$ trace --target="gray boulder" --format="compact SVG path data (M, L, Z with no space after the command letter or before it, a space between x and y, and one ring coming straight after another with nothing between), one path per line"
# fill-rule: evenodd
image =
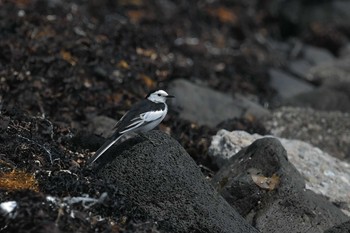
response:
M270 80L270 86L274 88L277 92L279 98L290 98L296 95L303 93L307 93L313 90L314 88L312 85L303 80L299 79L296 77L281 70L275 69L273 68L269 70Z
M342 0L325 1L303 0L291 0L287 1L283 0L274 0L270 2L269 10L271 14L284 19L285 20L296 25L301 28L304 28L314 22L318 22L323 23L329 25L349 25L350 16L348 13L350 10L350 2Z
M276 233L305 232L316 232L323 233L324 230L348 220L348 217L323 197L305 189L305 184L303 178L292 164L288 162L286 151L278 140L274 138L263 138L256 141L248 147L242 150L230 159L229 164L220 169L218 173L214 176L212 182L225 199L258 229L262 232Z
M117 146L113 146L101 159L102 162L97 169L98 174L104 179L120 184L127 190L125 194L146 213L159 224L159 229L165 232L209 232L211 233L258 232L250 225L223 199L204 177L196 164L179 143L164 133L157 131L152 131L147 133L142 137L138 136L128 140Z
M331 62L329 62L317 65L311 68L307 73L307 78L312 81L321 83L324 85L334 84L335 83L350 82L350 68L349 66L350 62L350 58L346 58L342 59L338 59Z
M296 59L289 60L287 65L287 69L293 74L305 80L314 81L317 78L312 75L316 67L321 67L328 66L337 60L335 58L328 50L321 48L308 45L304 45L299 42L295 47L299 48L296 53L292 56L296 57Z
M335 58L328 50L321 48L308 45L304 47L304 51L303 52L304 58L310 62L310 64L315 65L324 64L324 63L333 61Z
M201 125L215 126L222 121L229 119L243 117L246 115L251 115L258 119L266 116L270 113L266 109L242 96L236 95L234 98L229 95L224 94L206 87L201 86L182 79L177 79L170 84L169 87L168 92L176 96L176 105L181 109L180 114L181 118L195 122Z
M310 70L313 66L309 61L304 58L300 59L291 60L287 65L288 71L297 76L303 79L307 80L307 75Z
M324 232L327 233L350 233L350 221L348 221L346 222L336 226L334 226Z
M350 96L349 92L343 92L339 90L328 87L322 87L308 92L300 93L296 95L282 101L284 106L285 105L299 107L307 108L307 107L323 111L335 111L350 112ZM349 87L350 92L350 84Z
M98 135L100 135L106 138L110 136L114 133L113 127L116 125L117 121L117 120L111 118L106 116L100 115L102 116L97 116L93 117L90 119L89 120L88 130Z
M294 165L305 181L305 188L319 194L321 194L334 203L346 214L350 217L350 170L349 172L350 165L349 163L342 161L305 142L290 139L278 138L287 152L288 160ZM217 163L219 167L222 167L229 162L230 158L244 148L252 144L255 140L270 136L262 136L258 134L250 134L244 131L234 131L230 132L225 130L220 130L213 138L212 142L209 149L209 156Z
M311 109L307 109L291 107L284 107L273 110L270 117L263 119L262 124L275 136L292 139L296 139L304 141L318 147L327 152L331 155L342 159L349 158L350 144L350 136L349 132L350 126L350 114L348 113L319 111Z

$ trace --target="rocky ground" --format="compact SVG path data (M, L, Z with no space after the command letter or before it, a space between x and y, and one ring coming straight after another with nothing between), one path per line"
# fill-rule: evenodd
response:
M0 2L0 232L329 232L348 232L350 211L350 114L350 34L349 1L330 1L221 1L123 0L115 1L15 0ZM170 111L158 130L133 138L111 148L96 167L86 167L85 163L103 143L113 125L132 104L155 88L161 88L178 97L170 104Z

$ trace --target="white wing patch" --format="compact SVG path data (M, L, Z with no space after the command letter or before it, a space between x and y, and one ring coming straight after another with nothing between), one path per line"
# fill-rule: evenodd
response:
M164 111L162 110L158 110L160 111L155 111L143 113L139 115L139 116L132 119L132 123L127 126L125 130L124 130L119 133L123 134L127 132L132 131L140 127L144 124L150 122L155 121L163 117L164 115Z
M164 117L164 110L160 110L158 111L153 111L144 113L140 115L140 118L147 122L154 121L162 117L163 115Z
M127 126L125 130L121 131L120 134L123 134L129 131L133 131L133 130L138 128L139 127L143 124L144 124L145 121L141 119L140 119L136 121L135 121Z

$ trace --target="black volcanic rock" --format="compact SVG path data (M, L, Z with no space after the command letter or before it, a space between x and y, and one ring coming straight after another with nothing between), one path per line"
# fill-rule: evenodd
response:
M350 231L350 221L346 221L348 222L345 222L336 226L334 226L324 232L327 233L349 233Z
M115 182L124 186L129 191L125 194L152 218L156 220L159 224L159 229L168 232L208 232L213 233L256 232L258 231L251 226L225 201L207 181L196 164L179 143L174 140L164 133L157 131L152 131L141 137L136 137L128 140L117 146L112 147L100 160L106 165L100 165L98 169L98 174L103 178L111 182Z
M274 138L263 138L256 141L246 148L242 150L232 157L226 165L220 169L218 173L214 176L212 182L221 194L238 212L252 223L252 225L262 232L276 233L305 232L322 232L332 226L346 221L348 217L332 204L324 197L305 189L305 183L303 178L293 165L288 161L286 152L284 148L278 140Z

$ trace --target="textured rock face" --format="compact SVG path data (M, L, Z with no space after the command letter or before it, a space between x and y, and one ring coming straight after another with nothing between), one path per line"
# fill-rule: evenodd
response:
M349 233L350 231L350 221L346 221L348 222L345 222L339 225L331 227L331 228L325 231L325 233Z
M340 160L320 150L320 149L302 141L278 138L287 152L288 161L292 163L303 177L305 181L305 188L317 193L326 196L332 203L337 203L344 212L350 215L350 171L349 173L350 164ZM221 167L228 163L231 157L233 156L242 149L248 146L256 140L265 137L257 134L252 135L243 131L235 131L229 132L221 129L213 139L209 152L209 156Z
M225 232L229 233L240 232L258 232L251 226L228 204L206 180L193 160L179 144L165 134L158 131L152 131L141 137L136 137L124 142L117 147L112 147L101 160L106 164L101 165L97 172L104 178L117 183L124 187L129 191L125 194L151 217L159 222L159 229L169 232Z
M251 221L254 226L262 232L277 232L281 233L286 232L322 232L332 226L343 222L349 219L339 209L329 202L323 197L305 189L305 184L303 178L293 165L288 161L286 151L278 140L274 138L265 138L257 140L248 147L242 150L230 159L229 163L220 169L218 173L214 176L212 181L222 196L244 216Z
M311 109L307 109L290 107L284 107L273 110L271 115L263 120L263 123L266 127L274 136L302 140L320 148L335 157L345 159L349 157L350 147L350 136L349 132L350 126L350 114L348 113L319 111Z

